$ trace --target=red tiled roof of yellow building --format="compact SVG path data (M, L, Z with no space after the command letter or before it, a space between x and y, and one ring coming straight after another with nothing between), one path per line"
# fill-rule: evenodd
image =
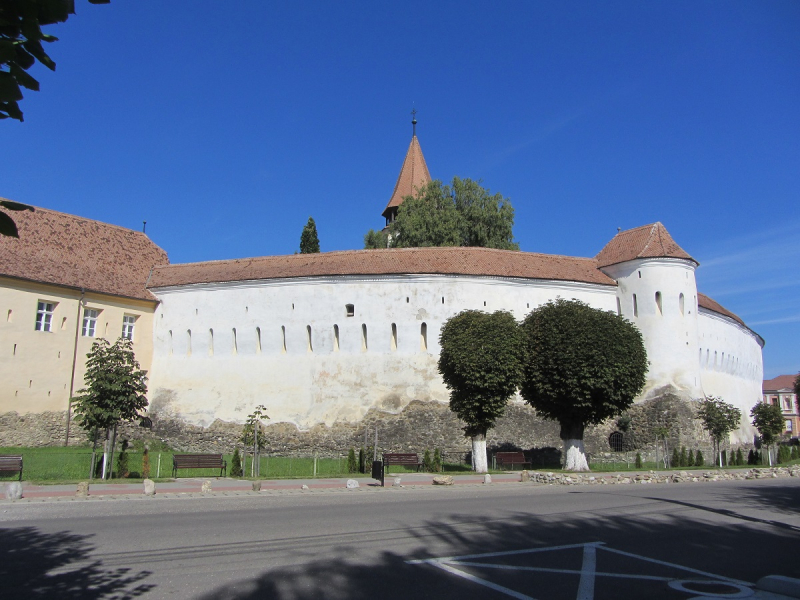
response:
M24 211L11 213L19 231L19 239L0 236L0 275L120 296L153 301L154 297L146 288L146 282L152 267L169 263L167 254L143 233L93 220L37 207L34 212Z
M772 379L763 381L762 390L765 392L772 391L776 391L784 389L794 389L795 380L799 375L781 375Z
M420 248L363 250L264 257L162 266L154 269L147 287L154 288L192 284L302 277L367 275L435 274L573 281L614 286L616 282L598 270L596 261L592 259L472 247L428 247Z
M656 223L620 232L595 256L600 268L636 259L649 258L682 258L698 263L676 243L661 222Z

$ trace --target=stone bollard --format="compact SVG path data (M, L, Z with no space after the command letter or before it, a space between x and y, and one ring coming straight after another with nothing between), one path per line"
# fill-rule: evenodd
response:
M252 491L256 492L260 492L261 490L262 482L259 480L257 480L252 482Z
M523 470L520 474L520 482L528 482L531 480L531 476L529 472L527 470Z
M435 476L432 481L432 485L453 485L454 483L453 477L448 475L444 475L440 476Z
M17 500L22 498L22 486L20 482L11 482L6 486L5 491L5 496L7 500Z
M401 485L401 478L399 477L395 477L393 480L392 486L395 487L404 487L402 486Z
M302 484L301 486L301 490L308 490L309 488L309 486L305 484Z
M210 480L205 480L202 485L201 489L201 493L210 493L212 490L212 485Z
M346 488L349 489L354 489L359 488L359 484L357 480L353 479L348 479L346 483Z
M143 479L144 491L144 495L149 496L154 496L156 493L156 486L154 481L150 479Z
M484 475L483 483L486 484L491 484L492 482L491 475L487 473L487 474Z
M77 486L76 493L76 497L88 497L89 493L89 482L79 482Z

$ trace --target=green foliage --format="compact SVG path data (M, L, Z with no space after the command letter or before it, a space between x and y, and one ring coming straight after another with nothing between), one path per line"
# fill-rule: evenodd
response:
M757 464L756 461L756 457L754 452L752 449L748 452L747 463L749 465L753 465Z
M695 457L694 453L692 449L690 449L687 456L685 466L690 467L695 465Z
M265 448L266 442L265 427L261 421L264 419L270 420L266 413L266 409L264 405L258 405L248 417L243 427L241 441L248 449L254 449L261 450Z
M142 466L141 475L144 480L150 478L150 466L149 449L145 448L142 454Z
M387 233L383 231L378 231L370 229L364 237L364 249L386 249L389 245L389 239Z
M582 302L560 299L548 303L532 311L522 323L524 360L521 395L543 417L560 422L562 439L582 439L585 426L598 423L620 414L632 405L634 399L644 386L648 365L645 347L639 329L624 318L613 313L592 308Z
M303 254L320 252L320 244L315 223L312 217L309 218L302 231L300 241L300 253Z
M435 448L434 451L433 464L433 468L434 472L442 472L442 459L441 452L439 448Z
M390 226L391 247L462 246L475 246L515 250L519 249L518 244L513 241L514 210L508 199L499 194L492 195L476 181L454 177L450 186L438 180L432 181L420 189L415 196L407 196L399 207L397 216ZM377 242L376 236L369 232L365 238L365 244Z
M117 457L117 478L126 478L130 475L128 452L127 454L128 440L122 440L121 449Z
M671 457L670 462L671 467L677 467L681 466L680 461L680 455L678 450L677 447L673 448L673 449Z
M632 421L631 417L626 413L621 415L616 422L616 426L619 431L624 433L628 431L631 427Z
M93 343L86 362L85 383L87 387L78 391L78 395L72 399L77 422L88 432L96 428L108 430L121 422L131 421L139 417L139 412L148 406L146 395L147 389L145 372L141 370L135 357L131 340L120 338L112 345L105 339L101 338Z
M363 446L359 449L358 458L359 472L363 474L367 472L366 467L366 461L365 450Z
M234 451L231 461L231 465L230 472L231 477L242 477L243 473L241 457L239 451L238 446Z
M800 456L800 449L798 449L798 446L792 446L791 451L791 460L797 460Z
M688 458L687 451L685 447L686 446L682 446L680 452L678 465L681 467L685 467L688 466Z
M724 402L721 398L711 396L701 401L700 400L697 416L701 421L704 428L710 435L715 445L715 451L718 455L720 451L720 444L728 435L740 425L741 419L741 411L733 406Z
M784 420L780 406L766 403L760 402L751 409L752 422L758 431L761 441L765 446L770 446L776 442L783 431L784 425Z
M432 457L429 449L426 449L424 453L423 460L423 467L426 472L433 472L434 470Z
M348 452L347 467L348 473L354 473L358 471L358 463L356 457L355 448L351 447Z
M743 466L744 464L744 460L743 453L741 448L738 448L736 452L735 464L738 466Z
M704 458L701 450L698 449L695 456L695 461L694 465L700 467L704 466L705 462L704 463Z
M18 103L23 97L20 87L39 92L39 82L27 72L37 61L54 72L56 64L44 50L42 42L51 43L59 39L54 36L43 33L40 27L67 21L69 15L74 14L74 0L4 0L0 5L0 119L11 118L23 121L23 115ZM93 4L106 4L111 0L88 0Z
M779 464L788 463L791 459L791 451L788 446L784 445L779 445L778 450L777 457L777 461Z
M643 468L642 458L640 452L637 452L635 458L635 468L639 469Z
M445 321L440 334L441 349L438 367L445 384L450 391L450 409L466 423L465 432L468 436L484 435L503 414L508 399L517 390L521 369L521 340L518 326L510 312L500 311L490 314L469 309L458 314Z

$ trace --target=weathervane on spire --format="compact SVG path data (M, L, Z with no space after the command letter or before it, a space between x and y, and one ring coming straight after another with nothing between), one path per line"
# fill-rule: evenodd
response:
M412 128L413 126L412 132L413 136L416 136L416 127L417 121L415 116L417 112L415 108L412 108L411 114L412 116Z

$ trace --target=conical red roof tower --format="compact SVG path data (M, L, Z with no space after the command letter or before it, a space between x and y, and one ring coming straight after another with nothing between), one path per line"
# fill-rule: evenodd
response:
M386 218L387 226L396 217L398 208L406 196L412 196L416 194L417 189L421 188L432 180L429 172L415 131L417 121L414 115L412 122L412 139L407 152L397 181L392 195L382 215ZM412 111L413 116L417 111Z

